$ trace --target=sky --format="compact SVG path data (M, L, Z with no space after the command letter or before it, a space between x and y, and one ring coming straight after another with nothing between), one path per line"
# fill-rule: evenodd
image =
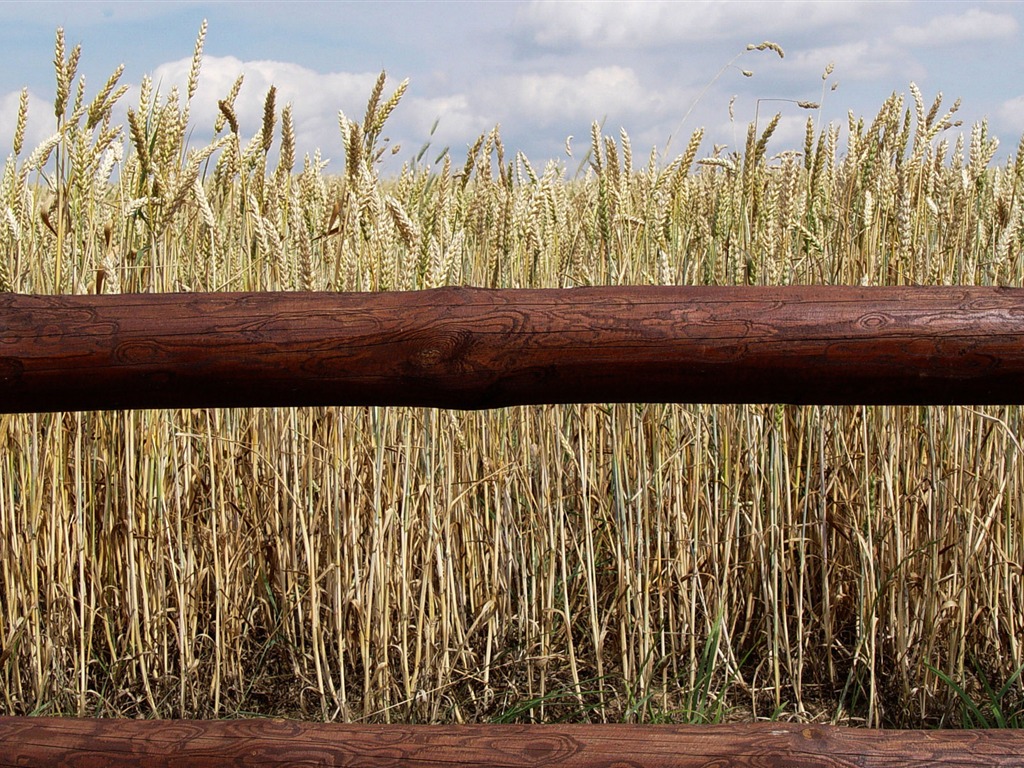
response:
M175 85L184 90L196 37L203 19L209 22L198 92L192 106L192 146L209 142L218 105L240 73L245 77L236 105L243 136L259 132L265 94L276 85L278 107L292 103L300 157L319 148L335 173L344 169L338 112L359 120L380 70L388 72L387 94L407 77L409 89L383 131L398 150L389 164L411 161L428 142L422 162L433 163L447 146L457 164L477 137L500 123L507 158L521 150L536 168L555 158L571 169L586 154L592 122L599 122L608 136L628 132L635 156L646 158L653 148L666 162L682 152L693 129L706 128L703 156L716 144L741 149L749 120L765 123L776 111L783 114L769 153L802 147L806 116L846 126L848 111L869 121L892 91L910 95L910 82L918 84L928 107L939 92L949 106L959 96L965 132L984 116L1001 143L999 159L1013 154L1024 131L1024 2L812 2L552 1L500 2L178 2L174 1L0 2L0 157L11 142L21 88L30 90L30 118L25 154L55 131L53 50L56 27L63 27L68 47L82 45L79 74L85 76L87 98L95 94L118 64L126 65L121 82L134 86L123 99L119 116L138 99L137 85L147 73L164 95ZM765 40L779 44L786 54L746 49ZM819 102L819 110L800 109L793 101Z

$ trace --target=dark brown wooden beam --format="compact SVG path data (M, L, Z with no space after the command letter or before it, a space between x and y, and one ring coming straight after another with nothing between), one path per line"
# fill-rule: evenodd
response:
M980 287L785 287L622 287L561 290L495 290L452 288L406 293L140 294L101 296L39 296L0 294L0 412L179 407L329 405L411 405L474 409L519 404L591 402L659 402L853 404L1024 404L1024 290Z
M39 718L0 718L0 768L25 765L37 768L85 766L161 768L210 768L225 766L333 766L447 768L474 766L597 768L685 768L701 766L750 766L787 768L857 766L864 768L944 766L1021 766L1024 761L1024 730L892 731L777 723L701 726L584 725L535 726L422 726L321 724L278 720L160 721Z

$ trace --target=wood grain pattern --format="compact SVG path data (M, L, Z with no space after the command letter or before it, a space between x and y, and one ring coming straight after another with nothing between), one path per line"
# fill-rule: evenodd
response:
M519 404L593 402L813 403L820 404L1024 404L1024 290L1003 288L703 287L621 287L560 290L498 290L447 288L419 292L367 294L138 294L103 296L39 296L0 294L0 412L181 407L331 405L414 405L474 409Z
M1024 731L1004 730L881 731L827 726L773 723L703 726L574 725L555 726L422 726L321 724L278 720L162 721L39 718L0 718L0 766L77 767L213 768L223 766L360 766L367 768L414 766L418 768L472 766L596 768L689 768L717 766L803 767L1016 766L1024 765Z

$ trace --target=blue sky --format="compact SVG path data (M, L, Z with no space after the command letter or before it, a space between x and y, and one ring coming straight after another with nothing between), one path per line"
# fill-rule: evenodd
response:
M120 62L127 66L122 82L135 85L148 73L164 92L185 82L196 34L203 19L209 22L199 94L192 109L195 145L210 137L217 104L240 73L246 76L237 105L244 135L259 131L264 96L271 83L278 88L278 105L293 103L300 154L320 147L332 170L342 170L337 111L360 118L376 74L386 68L392 87L408 77L409 91L384 132L402 148L396 158L411 159L437 123L428 160L447 145L458 163L476 137L500 122L508 156L520 149L537 165L565 155L566 138L573 135L574 158L584 156L592 121L602 122L608 135L627 129L636 155L645 156L653 146L671 156L681 152L692 129L706 127L705 151L714 143L737 146L757 108L763 119L780 110L784 115L771 150L800 147L807 113L786 100L824 101L819 117L845 124L848 109L870 120L892 90L908 94L911 80L920 87L928 104L941 91L949 105L960 96L965 127L987 115L991 133L1001 138L1001 158L1013 153L1024 130L1024 3L918 2L356 2L0 2L0 146L10 146L20 89L29 87L31 122L26 151L53 132L53 43L56 26L64 27L68 45L82 44L81 68L91 97ZM784 60L770 51L745 51L747 44L766 40L782 45ZM835 69L823 88L822 72L831 62ZM126 108L138 94L135 89L123 99Z

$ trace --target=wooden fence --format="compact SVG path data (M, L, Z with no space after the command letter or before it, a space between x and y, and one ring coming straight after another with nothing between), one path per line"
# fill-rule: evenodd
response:
M450 288L408 293L348 294L145 294L102 296L26 296L0 293L0 412L173 407L333 405L407 405L482 408L519 404L594 402L657 402L855 404L1015 404L1024 400L1024 290L991 288L856 288L635 287L556 290L493 290Z
M0 296L0 412L177 407L323 405L409 405L473 408L539 403L618 402L981 404L1024 402L1024 290L992 288L849 288L634 287L495 291L464 288L385 294L183 294L92 296ZM443 766L824 766L1024 766L1024 731L877 731L782 723L706 726L385 726L300 723L277 720L215 721L139 721L0 717L0 766L222 766L226 765Z

